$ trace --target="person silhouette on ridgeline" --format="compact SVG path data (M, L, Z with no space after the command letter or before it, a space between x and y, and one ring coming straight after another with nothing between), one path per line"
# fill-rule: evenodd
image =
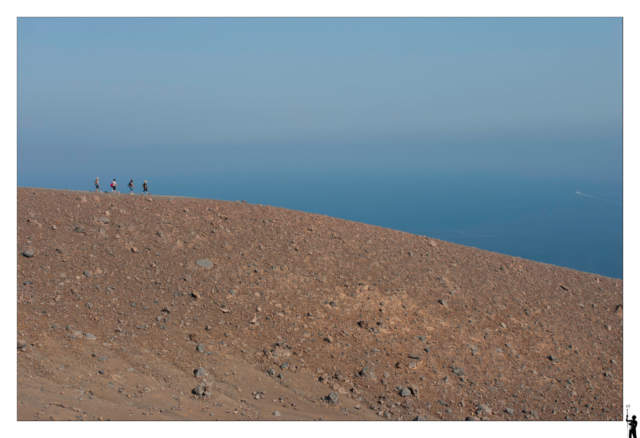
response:
M117 186L116 179L114 179L111 184L112 189L112 193L116 193L117 191Z
M96 189L95 191L98 192L100 188L99 185L99 178L98 176L94 182Z
M638 423L636 419L636 415L632 415L632 420L628 420L628 416L626 420L630 427L629 432L629 438L637 438L636 428Z
M148 194L148 190L147 181L145 180L142 187L143 187L143 193L141 194L145 195L143 194Z
M130 194L132 195L134 191L134 189L133 180L131 180L128 185L128 186L130 189Z

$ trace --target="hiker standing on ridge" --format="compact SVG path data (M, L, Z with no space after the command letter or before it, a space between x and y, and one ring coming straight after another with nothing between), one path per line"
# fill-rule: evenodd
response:
M94 182L96 189L95 191L98 192L100 188L99 185L99 178L98 176Z
M130 193L132 196L134 189L133 180L131 180L128 185L128 186L130 189Z
M117 191L117 186L116 179L113 179L112 183L111 184L112 189L112 193L116 193Z
M148 190L147 181L145 180L142 187L143 187L143 193L141 194L145 195L143 194L148 194Z

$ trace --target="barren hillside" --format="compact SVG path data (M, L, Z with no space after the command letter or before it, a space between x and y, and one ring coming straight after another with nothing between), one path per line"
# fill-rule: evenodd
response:
M18 188L17 304L18 419L146 420L213 419L438 420L622 420L622 281L539 263L364 224L273 207L211 200Z

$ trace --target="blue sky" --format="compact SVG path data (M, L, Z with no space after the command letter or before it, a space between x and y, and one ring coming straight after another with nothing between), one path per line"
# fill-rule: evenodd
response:
M614 18L390 19L253 19L19 18L18 23L18 183L27 184L36 173L74 172L90 165L96 172L118 163L105 161L108 155L130 153L149 158L157 172L251 169L449 169L453 171L481 170L542 176L554 175L622 181L622 20Z

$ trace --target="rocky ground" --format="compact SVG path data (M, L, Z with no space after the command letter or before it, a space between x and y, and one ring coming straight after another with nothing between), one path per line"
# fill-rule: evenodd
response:
M622 281L354 222L267 206L211 200L18 188L17 309L18 420L308 420L315 419L336 420L622 420Z

